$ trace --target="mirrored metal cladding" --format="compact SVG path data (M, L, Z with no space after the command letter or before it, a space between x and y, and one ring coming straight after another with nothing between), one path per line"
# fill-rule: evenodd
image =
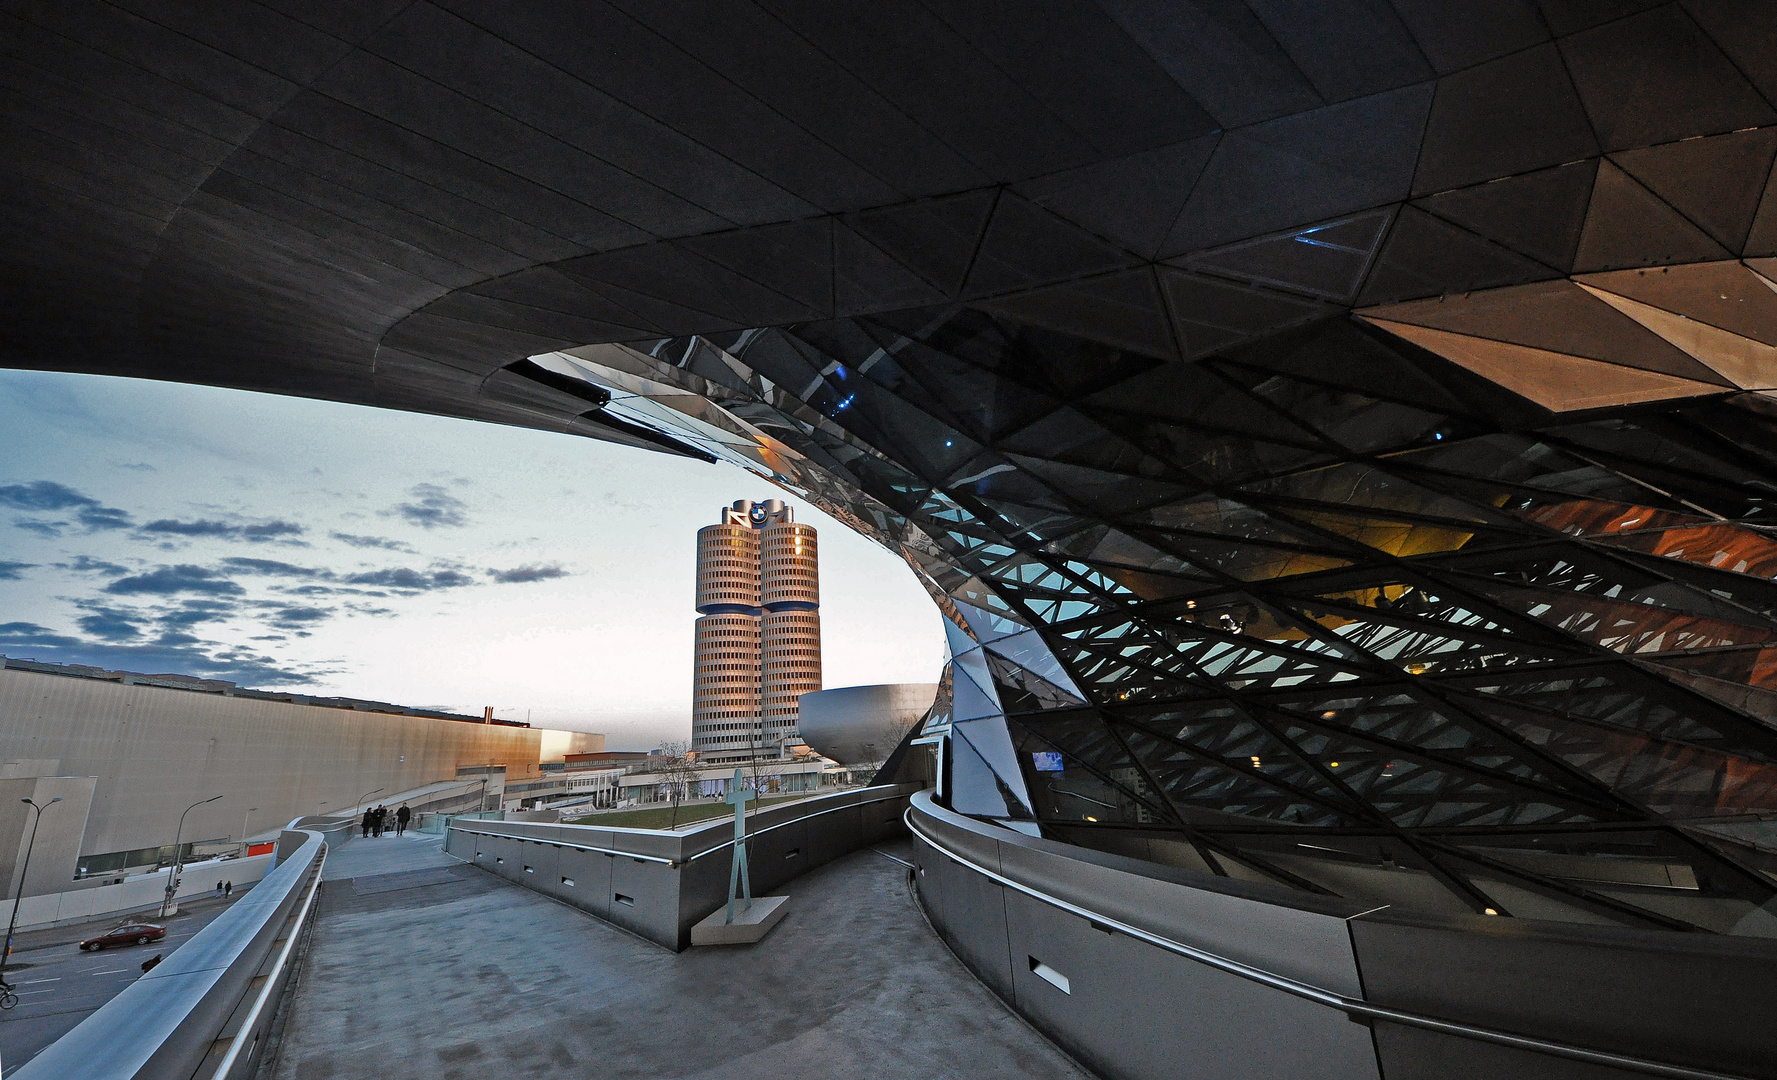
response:
M1777 933L1765 815L1777 812L1776 542L1764 525L1777 494L1777 402L1748 393L1513 428L1514 395L1453 385L1453 365L1378 329L1336 318L1198 360L1167 361L965 308L944 308L538 356L535 364L609 388L611 412L769 476L902 553L943 608L953 657L924 736L945 738L944 798L953 809L1094 847L1250 880L1428 910L1769 935Z

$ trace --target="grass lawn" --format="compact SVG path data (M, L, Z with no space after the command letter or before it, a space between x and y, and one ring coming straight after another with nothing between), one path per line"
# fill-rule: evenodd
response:
M645 829L668 829L674 816L670 805L623 811L606 811L575 818L563 817L563 823ZM677 820L680 826L710 819L732 817L732 807L726 803L699 803L695 804L683 804L679 807ZM748 804L753 808L808 798L823 792L804 792L765 798Z

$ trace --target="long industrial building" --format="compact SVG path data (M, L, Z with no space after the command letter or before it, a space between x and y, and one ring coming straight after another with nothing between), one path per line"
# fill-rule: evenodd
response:
M85 816L64 849L78 860L34 859L31 894L65 888L76 873L83 877L153 865L170 855L181 814L191 803L217 795L223 798L193 810L185 821L181 845L238 842L259 835L273 836L294 817L335 813L438 785L452 809L475 809L478 797L497 810L507 789L539 779L543 729L362 702L316 703L297 695L248 691L220 681L131 674L5 659L0 670L0 778L85 778L91 805L63 805L45 813L46 830L71 811ZM460 774L491 777L489 784L456 783ZM21 861L1 854L0 866Z
M1002 5L832 2L271 4L230 12L137 3L39 5L11 13L0 364L214 384L527 426L741 467L806 499L904 559L941 611L951 651L931 710L883 772L935 753L937 786L873 828L909 827L917 901L953 957L1086 1067L1105 1077L1777 1077L1777 663L1777 33L1764 0L1501 0L1497 3L1064 0ZM512 836L486 842L488 864L569 895L568 858L605 874L589 909L626 917L639 860L561 854ZM997 1042L997 1026L908 1011L984 1072L1035 1067ZM759 1022L758 1062L787 1048L782 1009ZM856 1066L890 1076L898 1041ZM926 923L890 940L919 953Z

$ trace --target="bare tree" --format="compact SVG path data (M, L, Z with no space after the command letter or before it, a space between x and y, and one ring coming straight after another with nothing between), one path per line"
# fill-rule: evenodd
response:
M764 808L765 799L771 784L779 776L770 769L772 763L780 761L786 737L782 732L766 736L762 727L753 734L753 754L746 766L747 776L758 797L749 806L748 813L756 813Z
M670 828L676 828L678 811L682 800L689 796L691 787L699 781L699 768L686 743L673 741L660 743L658 753L661 758L658 770L668 788L668 792L672 802L672 814Z

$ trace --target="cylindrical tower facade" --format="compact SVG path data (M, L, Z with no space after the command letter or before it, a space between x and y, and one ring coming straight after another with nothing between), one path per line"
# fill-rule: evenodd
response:
M746 750L757 742L761 708L761 619L755 615L732 613L703 616L696 621L692 748L702 756Z
M719 524L706 527L698 531L696 594L696 609L705 614L743 610L757 615L761 605L760 532L747 525Z
M740 760L760 754L776 755L782 746L795 740L799 696L821 689L818 558L816 530L794 522L790 509L776 499L757 504L742 500L723 510L720 523L698 531L696 604L702 616L696 623L692 746L705 761Z
M692 748L702 755L748 747L756 741L761 707L759 531L746 522L746 508L737 503L733 512L724 511L724 522L699 530L697 548L696 606L701 615L695 626Z
M812 610L767 612L762 620L761 649L763 655L762 672L762 731L765 744L774 747L788 741L795 741L799 697L822 689L819 613Z
M795 738L799 696L822 689L818 559L818 538L811 526L790 521L787 513L762 529L760 595L765 612L762 623L762 732L765 743L775 746Z

